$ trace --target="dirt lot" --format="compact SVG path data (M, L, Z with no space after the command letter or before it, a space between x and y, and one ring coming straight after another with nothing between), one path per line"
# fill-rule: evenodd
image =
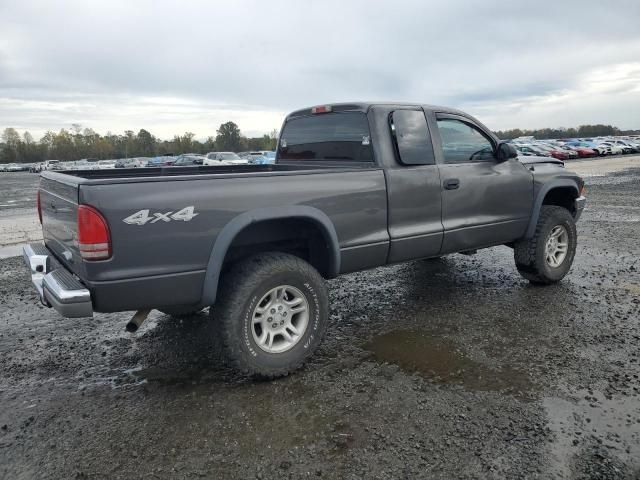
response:
M532 287L517 274L509 247L481 251L475 256L454 255L440 260L414 262L350 275L330 282L332 313L328 335L319 352L304 369L287 378L266 383L240 377L222 367L210 346L211 322L205 313L180 322L155 312L136 336L123 331L130 314L97 314L93 319L67 320L38 305L20 258L0 259L0 478L356 478L640 478L640 168L606 174L605 163L587 162L588 206L579 225L579 248L572 272L559 286ZM15 187L8 193L3 175L0 204L35 187L36 176L12 176Z

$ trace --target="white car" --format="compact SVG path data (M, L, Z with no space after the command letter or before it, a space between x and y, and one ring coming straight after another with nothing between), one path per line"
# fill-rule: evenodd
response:
M598 147L605 146L606 146L609 153L610 154L615 155L619 155L624 153L624 148L610 141L606 141L599 144Z
M114 169L116 164L116 160L102 160L96 163L99 170Z
M132 158L125 158L119 159L115 161L115 168L141 168L146 167L149 160L149 158L143 157L136 157Z
M248 160L240 158L236 153L230 152L209 152L203 161L203 165L213 166L220 165L244 165L248 164Z
M50 170L54 170L58 168L58 164L61 162L58 160L46 160L40 164L40 171Z

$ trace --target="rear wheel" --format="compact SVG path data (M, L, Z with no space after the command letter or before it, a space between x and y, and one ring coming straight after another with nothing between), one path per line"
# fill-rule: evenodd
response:
M309 264L300 258L287 254L274 252L257 255L237 263L223 278L218 298L211 311L217 335L221 341L224 355L230 363L244 373L271 378L285 375L301 367L319 345L326 330L328 314L328 299L326 285L319 273Z
M577 233L573 217L569 211L564 208L558 206L544 205L541 210L535 232L532 238L520 240L515 244L514 251L515 263L520 274L531 282L537 284L549 284L559 282L569 271L575 255L577 244Z

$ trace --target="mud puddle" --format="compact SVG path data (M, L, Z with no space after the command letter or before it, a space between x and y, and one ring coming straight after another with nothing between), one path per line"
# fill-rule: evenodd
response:
M521 394L533 389L534 385L525 373L509 367L492 367L468 358L454 343L445 338L432 336L416 330L399 330L377 336L363 347L370 352L376 362L395 364L408 373L417 373L434 382L445 384L458 384L469 390L486 391L502 391L514 394Z

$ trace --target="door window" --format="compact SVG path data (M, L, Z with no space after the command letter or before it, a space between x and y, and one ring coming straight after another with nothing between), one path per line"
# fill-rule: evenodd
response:
M455 119L444 118L437 120L438 127L441 139L444 158L445 163L463 163L483 161L494 161L493 146L490 140L479 130L475 127L462 121Z

